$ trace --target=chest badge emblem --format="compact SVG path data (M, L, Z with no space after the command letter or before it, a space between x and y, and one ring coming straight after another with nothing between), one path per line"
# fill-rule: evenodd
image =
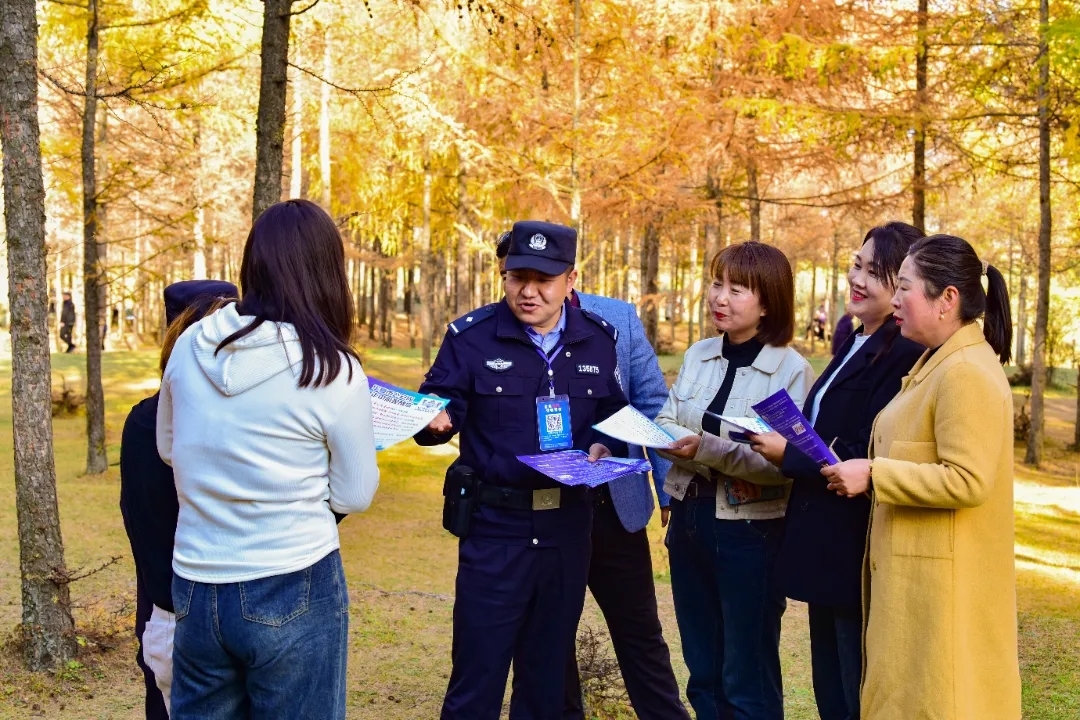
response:
M530 238L529 243L530 249L540 251L546 250L547 244L547 239L543 234L537 233Z
M496 372L502 372L510 368L515 364L511 361L507 361L501 358L491 360L487 360L485 363L486 367Z

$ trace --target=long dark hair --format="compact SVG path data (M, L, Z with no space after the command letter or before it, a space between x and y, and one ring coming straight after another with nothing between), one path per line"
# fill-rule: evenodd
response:
M253 321L220 342L216 351L245 336L267 321L292 324L298 336L303 356L298 387L327 385L336 379L342 367L342 354L346 357L351 381L353 358L359 363L359 357L350 344L353 327L354 307L346 276L343 241L331 217L316 204L306 200L294 199L275 204L265 210L253 224L246 242L241 269L242 299L237 308L241 315L254 315Z
M989 288L985 292L980 281L985 267L968 241L955 236L940 234L927 237L912 245L908 254L924 283L926 297L933 299L939 298L947 287L952 286L959 292L961 321L968 324L983 316L983 335L1004 365L1011 357L1012 333L1011 312L1007 286L1003 275L992 265L985 265Z
M912 245L922 238L926 237L924 232L909 224L898 221L890 221L869 230L864 237L863 246L870 240L874 240L874 255L869 267L877 279L888 290L895 291L898 272L903 261ZM900 333L900 327L888 321L884 333L884 341L874 358L873 363L888 354Z

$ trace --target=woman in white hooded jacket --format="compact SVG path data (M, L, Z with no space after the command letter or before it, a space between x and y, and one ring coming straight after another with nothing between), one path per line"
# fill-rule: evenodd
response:
M188 329L177 342L164 374L158 413L157 442L161 459L173 466L180 508L173 561L173 599L177 617L171 714L173 718L285 717L344 718L348 625L348 593L341 562L335 515L364 511L371 503L378 481L368 385L355 351L348 345L354 318L341 238L331 218L314 203L292 199L268 208L255 222L247 240L241 270L242 298Z

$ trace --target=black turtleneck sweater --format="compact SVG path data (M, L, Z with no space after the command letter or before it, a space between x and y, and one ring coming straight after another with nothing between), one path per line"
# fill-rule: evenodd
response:
M728 360L728 366L720 387L708 408L709 413L723 414L732 389L737 369L751 366L764 346L756 337L739 344L733 344L726 334L723 338L723 357ZM702 417L702 430L715 435L721 435L721 420L707 414Z

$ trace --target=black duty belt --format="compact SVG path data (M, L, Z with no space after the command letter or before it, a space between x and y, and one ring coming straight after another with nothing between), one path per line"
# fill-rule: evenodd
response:
M557 509L561 506L562 498L562 488L556 488L532 490L517 488L512 488L481 483L478 489L477 498L480 504L492 507L507 509L540 511Z

